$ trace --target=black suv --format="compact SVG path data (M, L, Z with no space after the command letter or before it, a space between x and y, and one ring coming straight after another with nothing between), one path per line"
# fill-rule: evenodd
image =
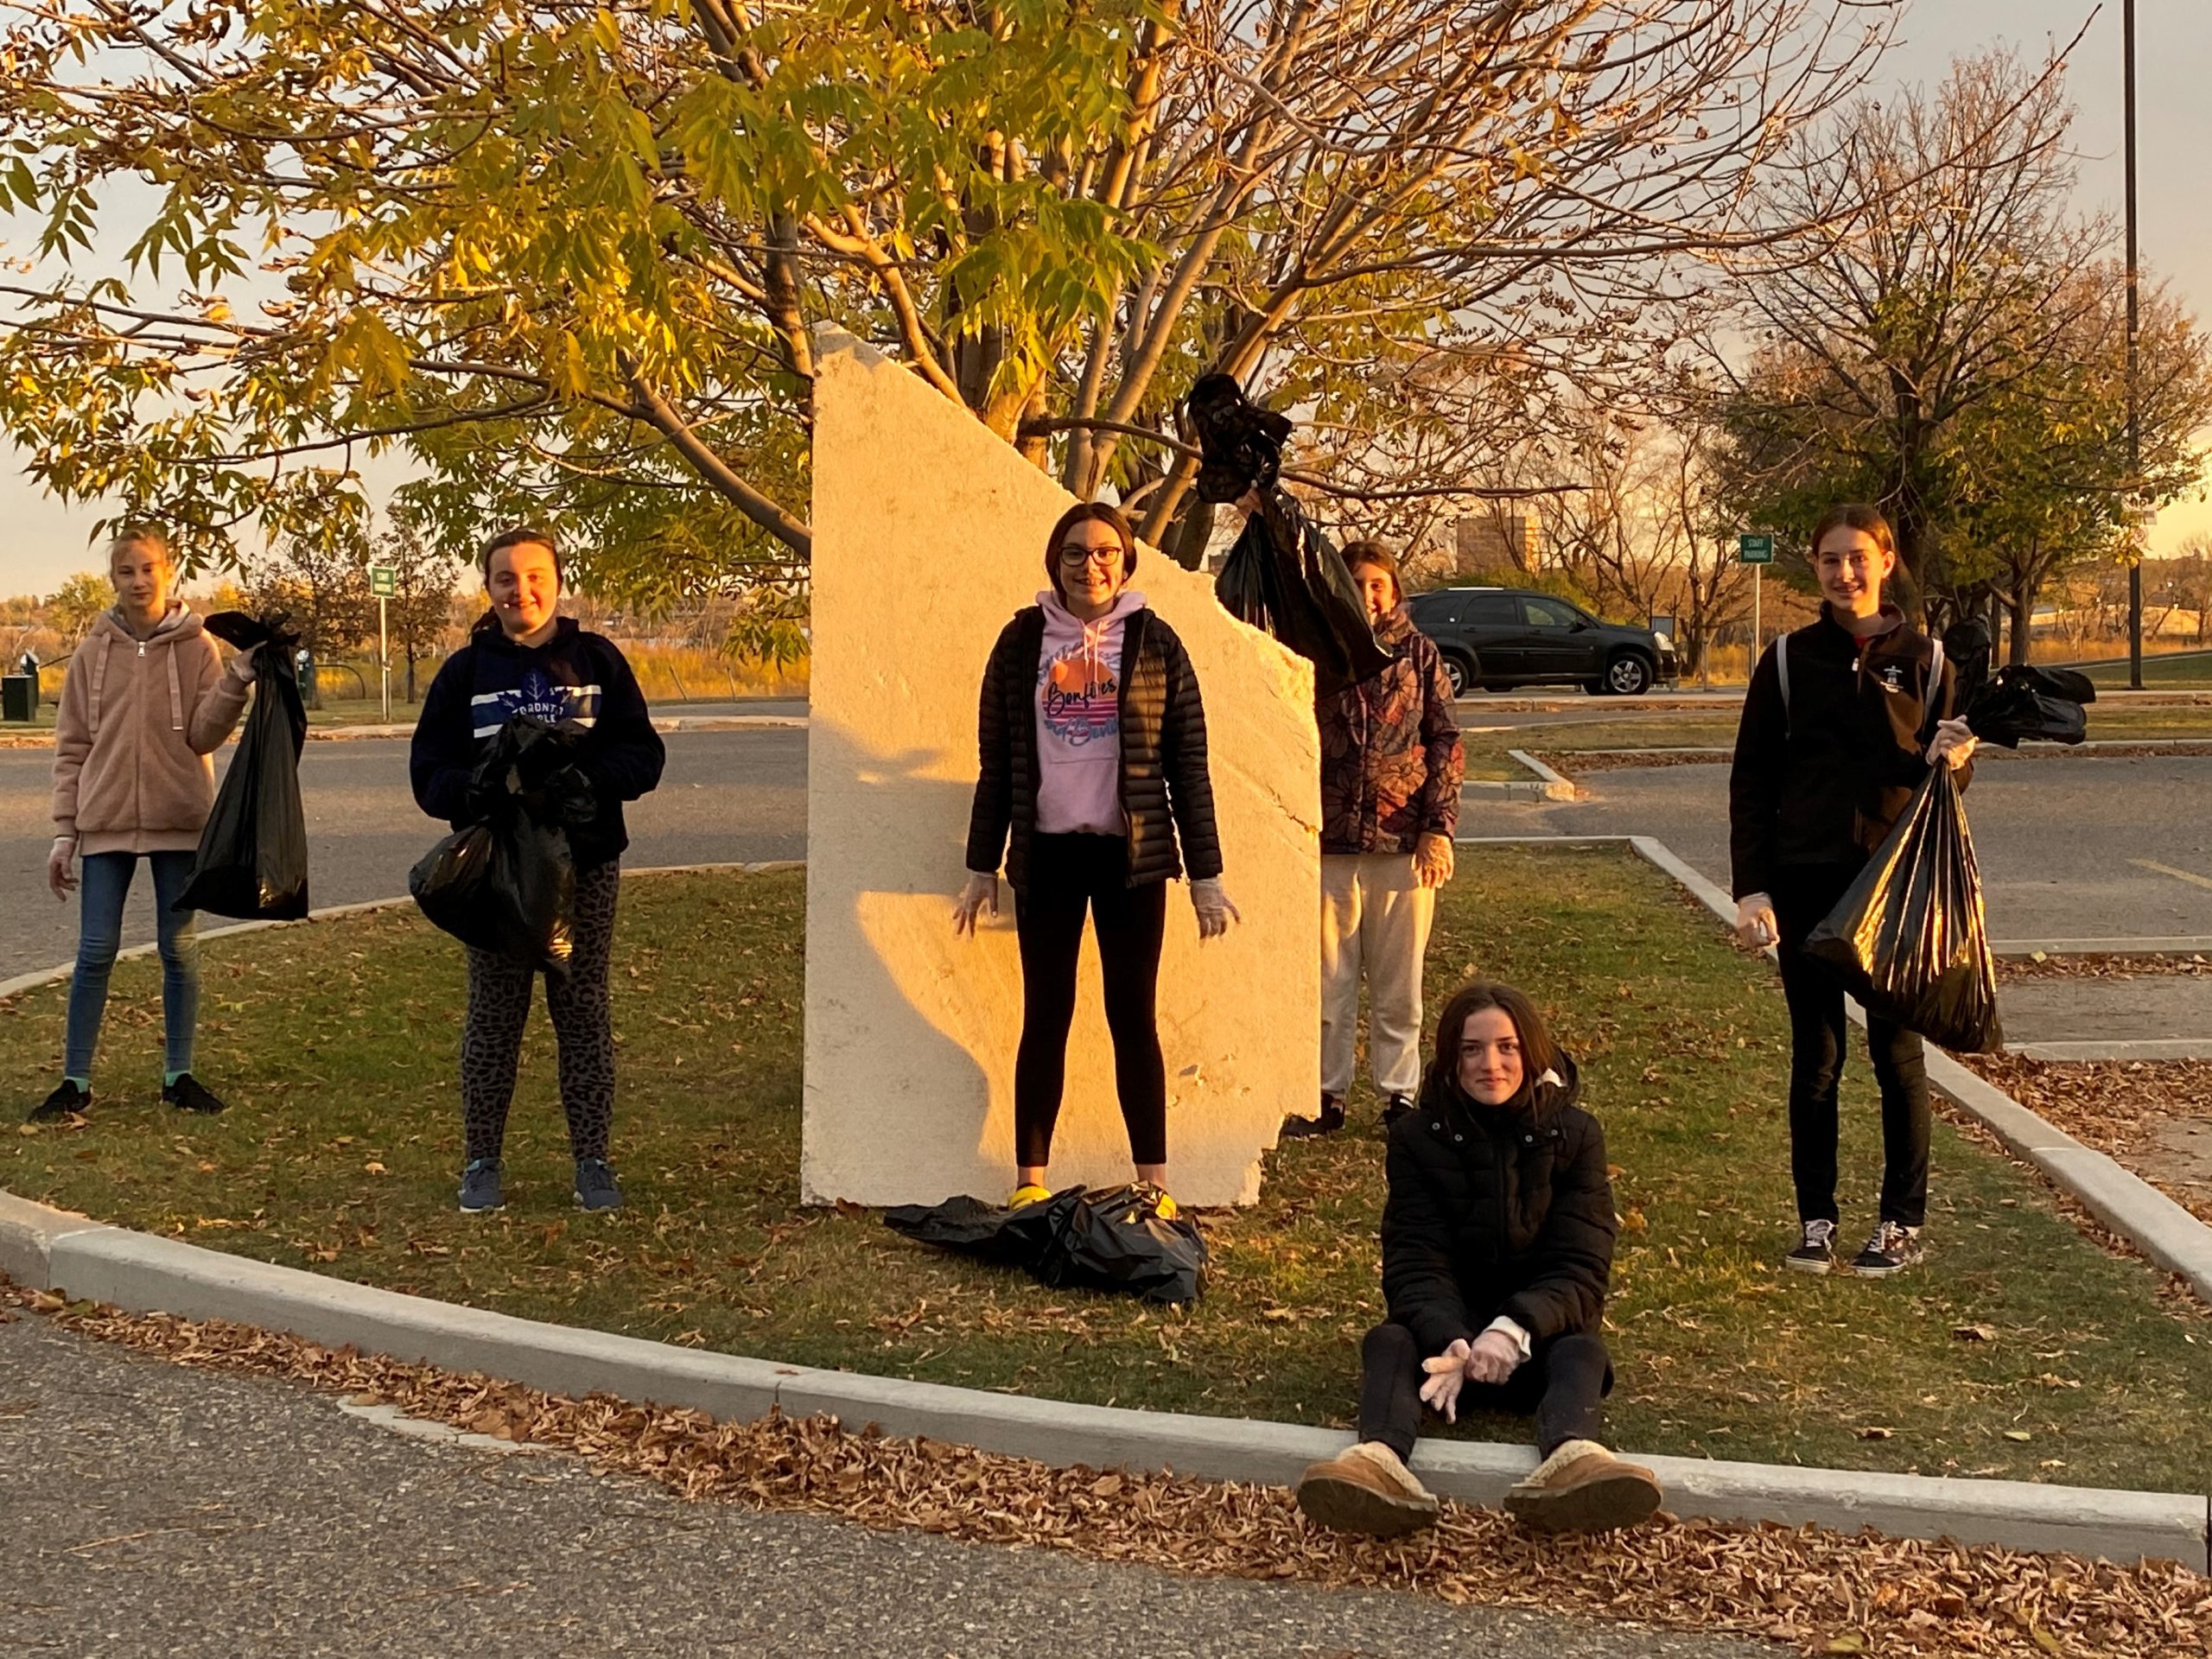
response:
M1567 601L1541 593L1493 588L1452 588L1415 594L1409 601L1412 620L1438 646L1456 696L1476 689L1505 692L1525 683L1575 683L1593 694L1637 695L1677 677L1677 661L1670 639L1649 629L1602 622Z

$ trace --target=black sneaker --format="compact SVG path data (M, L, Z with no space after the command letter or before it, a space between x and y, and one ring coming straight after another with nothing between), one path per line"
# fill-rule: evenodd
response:
M604 1159L588 1158L576 1160L574 1198L576 1204L588 1211L606 1211L620 1209L623 1203L622 1194L610 1165Z
M164 1086L161 1093L164 1103L176 1109L210 1116L220 1113L226 1109L226 1103L205 1088L188 1071L180 1075L175 1083Z
M1859 1276L1878 1278L1889 1276L1921 1262L1925 1255L1919 1242L1920 1230L1885 1219L1878 1224L1862 1252L1851 1262L1851 1270Z
M1382 1124L1387 1128L1414 1110L1414 1102L1412 1096L1401 1093L1389 1096L1382 1114Z
M66 1079L28 1115L27 1122L36 1123L57 1122L73 1116L83 1116L89 1111L92 1097L89 1090L80 1088L73 1080Z
M1785 1257L1785 1265L1789 1268L1811 1274L1824 1274L1830 1271L1834 1262L1834 1240L1838 1227L1834 1222L1823 1218L1802 1222L1801 1243Z
M1325 1092L1321 1095L1319 1116L1313 1117L1291 1116L1285 1119L1279 1133L1279 1140L1310 1138L1332 1134L1341 1129L1347 1121L1341 1096Z
M500 1160L496 1159L480 1159L470 1161L465 1167L459 1194L459 1208L462 1212L475 1213L498 1210L504 1207Z

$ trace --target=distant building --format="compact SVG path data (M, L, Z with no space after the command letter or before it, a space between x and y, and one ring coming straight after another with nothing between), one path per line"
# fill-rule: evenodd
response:
M1483 505L1473 513L1458 519L1454 527L1457 577L1471 577L1534 573L1541 568L1546 550L1541 520L1535 507L1521 502L1501 501Z

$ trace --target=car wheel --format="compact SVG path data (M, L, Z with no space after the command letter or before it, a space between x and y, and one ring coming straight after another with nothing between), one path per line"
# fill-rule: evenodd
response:
M1466 696L1474 683L1474 673L1471 664L1456 654L1443 653L1442 660L1452 696L1456 699Z
M1649 689L1654 677L1651 666L1643 658L1632 652L1625 652L1613 658L1607 667L1605 678L1605 689L1612 694L1625 696L1641 695Z
M1482 689L1487 692L1497 693L1510 693L1519 689L1519 683L1490 680L1482 681Z

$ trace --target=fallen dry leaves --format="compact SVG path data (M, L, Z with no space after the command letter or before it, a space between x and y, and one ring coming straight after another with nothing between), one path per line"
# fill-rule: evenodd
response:
M2212 960L2202 955L2093 953L2055 956L2039 953L2032 956L1999 957L1996 962L1998 982L2084 978L2190 977L2212 976Z
M2050 1124L2107 1155L2206 1222L2212 1224L2212 1188L2181 1176L2155 1143L2157 1131L2166 1123L2212 1115L2212 1061L2038 1061L2010 1055L1958 1057L1976 1073Z
M2212 1580L2171 1564L2123 1568L2096 1561L1804 1529L1677 1521L1600 1539L1537 1539L1498 1514L1447 1504L1440 1525L1408 1541L1349 1540L1309 1527L1281 1490L1039 1464L934 1441L897 1440L823 1418L735 1423L595 1395L580 1401L228 1324L125 1314L0 1282L0 1299L41 1311L73 1330L181 1363L284 1378L425 1419L570 1453L601 1470L645 1477L685 1499L723 1498L985 1542L1062 1549L1087 1557L1203 1574L1420 1592L1453 1603L1530 1609L1788 1641L1808 1654L2091 1656L2109 1659L2212 1653Z

